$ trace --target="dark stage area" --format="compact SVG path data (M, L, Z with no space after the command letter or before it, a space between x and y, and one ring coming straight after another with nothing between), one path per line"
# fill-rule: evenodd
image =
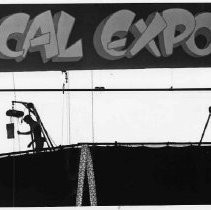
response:
M92 158L95 178L97 205L104 206L115 205L176 205L211 204L210 190L211 188L211 146L167 146L163 147L159 144L152 147L146 146L98 146L93 145L89 147ZM9 207L13 206L17 207L60 206L76 206L76 200L81 147L74 147L72 148L65 148L52 152L43 152L35 154L27 154L0 158L0 164L2 169L0 175L0 194L1 198L0 203L1 207ZM90 205L89 196L89 188L86 174L83 195L83 201L82 205Z

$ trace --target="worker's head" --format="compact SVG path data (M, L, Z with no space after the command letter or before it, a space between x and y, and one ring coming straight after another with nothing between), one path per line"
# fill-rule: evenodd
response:
M28 124L30 124L33 120L31 116L30 115L26 115L23 119L23 121L27 123Z

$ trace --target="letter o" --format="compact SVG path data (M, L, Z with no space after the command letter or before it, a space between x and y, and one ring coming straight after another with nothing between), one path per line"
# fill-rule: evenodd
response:
M196 24L195 28L193 32L189 38L183 45L183 49L189 54L196 57L200 57L209 55L211 52L211 42L210 44L211 38L211 13L201 13L195 17ZM196 41L196 37L198 36L201 35L205 37L207 41L208 45L205 46L205 48L201 49L197 46Z

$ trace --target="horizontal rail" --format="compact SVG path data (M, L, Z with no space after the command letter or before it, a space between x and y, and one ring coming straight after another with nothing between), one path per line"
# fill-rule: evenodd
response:
M72 89L0 89L0 92L125 92L123 91L128 92L156 92L156 91L160 92L169 91L169 92L174 91L211 91L211 88L107 88L109 89L104 88L100 88L88 89L80 88L78 89L74 88Z
M115 142L107 143L109 142L91 143L82 142L77 144L78 146L85 145L95 146L102 145L119 145L117 146L126 145L141 145L139 146L148 145L197 145L200 143L198 142ZM211 142L202 142L203 145L211 145Z
M211 142L202 142L200 146L199 146L199 142L133 142L135 143L129 142L131 143L123 142L115 142L107 143L109 142L102 143L104 142L96 143L82 142L82 143L67 145L65 145L54 147L55 150L53 151L52 150L51 148L44 148L41 152L54 152L68 149L73 148L80 148L84 145L93 146L133 146L145 146L156 145L161 146L159 145L168 146L177 146L175 145L182 146L184 145L202 147L205 146L211 146ZM32 155L36 153L32 150L27 150L25 151L14 152L6 153L2 153L0 154L0 158L5 157L11 157L23 155Z

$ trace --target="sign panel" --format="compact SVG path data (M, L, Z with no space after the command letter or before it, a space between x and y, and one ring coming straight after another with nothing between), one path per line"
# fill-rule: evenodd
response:
M211 4L207 3L194 4L192 3L182 3L166 4L158 3L146 4L140 3L128 4L122 3L120 4L55 4L41 5L37 4L23 5L0 5L0 71L50 71L73 70L104 69L128 69L186 67L211 67Z

